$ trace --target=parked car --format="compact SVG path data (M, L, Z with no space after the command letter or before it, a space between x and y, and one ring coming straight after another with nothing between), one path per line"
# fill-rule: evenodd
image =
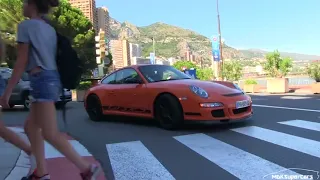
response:
M29 75L26 73L24 73L19 81L12 91L12 94L9 100L10 109L11 108L12 108L16 105L23 105L25 109L29 109L30 107L30 100L29 96L30 86ZM66 103L71 101L72 99L70 90L64 89L65 97L67 99L63 102L60 98L56 103L57 108L61 108L66 105ZM4 79L7 83L9 78L11 78L12 73L12 69L8 68L0 68L0 73L3 79Z
M120 115L142 117L155 118L164 129L175 129L179 127L186 121L200 121L225 123L232 122L239 122L239 120L249 120L253 113L252 108L252 102L250 96L246 95L240 88L231 82L216 82L204 81L193 79L187 75L171 66L163 65L134 65L117 70L103 78L98 85L91 87L87 92L85 96L84 105L91 120L96 121L102 120L103 115Z

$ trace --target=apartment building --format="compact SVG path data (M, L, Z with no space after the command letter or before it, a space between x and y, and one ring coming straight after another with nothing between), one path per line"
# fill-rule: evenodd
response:
M195 62L196 60L196 56L190 51L186 51L185 54L185 60Z
M113 58L113 64L115 69L117 69L131 65L130 47L129 42L126 40L110 40L110 50L112 54Z
M130 56L133 57L141 57L142 55L142 49L140 45L139 44L135 44L131 43L129 44L130 52Z
M107 8L105 7L100 7L96 9L97 15L97 27L98 29L102 29L105 33L106 36L109 41L110 39L111 32L110 27L110 22L109 24L110 19L109 12Z
M95 0L69 0L70 4L74 7L80 9L87 18L92 22L93 26L94 29L97 34L98 32L98 27L97 25L98 21L96 9L96 4Z

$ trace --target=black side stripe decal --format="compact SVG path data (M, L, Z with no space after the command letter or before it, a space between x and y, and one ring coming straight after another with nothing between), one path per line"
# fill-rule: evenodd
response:
M138 108L131 108L119 106L103 106L104 111L105 110L114 111L127 112L131 112L145 114L150 114L151 112L151 110Z

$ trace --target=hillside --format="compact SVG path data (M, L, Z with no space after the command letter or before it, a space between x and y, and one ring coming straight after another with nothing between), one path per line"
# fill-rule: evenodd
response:
M127 39L131 42L140 44L143 48L143 55L147 57L151 51L152 53L152 40L154 37L155 43L155 47L157 56L160 57L169 58L170 57L183 58L186 51L189 50L199 57L203 57L205 64L209 64L211 55L211 44L210 39L202 35L190 30L163 23L158 22L144 27L138 27L128 22L121 23L116 20L111 18L110 22L112 37L113 38ZM268 52L260 50L253 49L243 50L237 50L224 44L223 51L223 55L224 59L236 59L247 60L262 59ZM288 56L295 60L311 60L320 59L320 56L307 55L301 54L280 52L284 56Z

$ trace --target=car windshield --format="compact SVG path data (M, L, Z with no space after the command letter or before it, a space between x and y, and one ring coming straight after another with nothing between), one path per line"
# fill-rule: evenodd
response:
M182 72L171 66L163 65L149 65L147 66L143 66L139 67L139 69L142 74L147 80L149 82L154 82L167 81L174 80L191 79L191 77Z

